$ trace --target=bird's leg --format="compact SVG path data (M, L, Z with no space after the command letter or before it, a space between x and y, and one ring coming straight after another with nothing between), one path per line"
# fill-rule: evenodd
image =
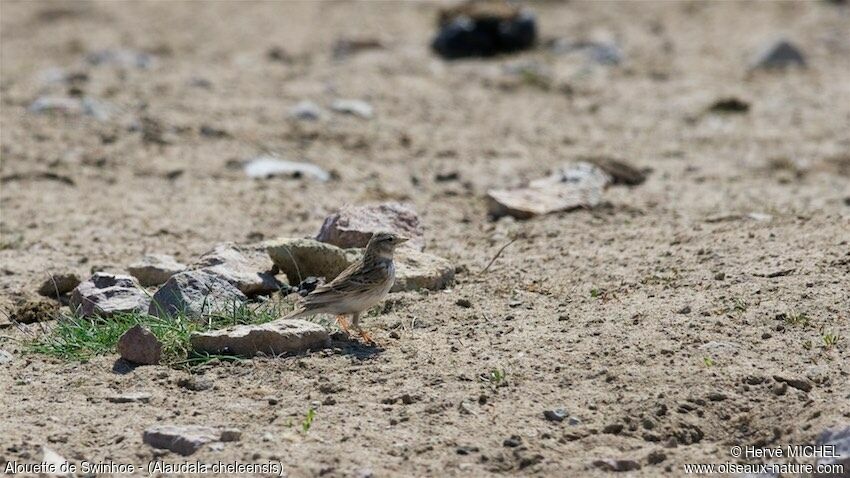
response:
M358 332L358 333L365 342L375 344L375 342L367 332L366 332L360 327L359 323L360 313L355 313L352 317L352 329Z
M344 314L340 314L335 317L335 319L341 330L347 334L349 334L349 326L345 318Z

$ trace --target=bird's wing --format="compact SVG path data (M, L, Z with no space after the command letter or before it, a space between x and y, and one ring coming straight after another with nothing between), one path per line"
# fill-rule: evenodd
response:
M320 295L328 293L335 293L356 292L373 287L377 284L383 282L388 276L388 264L381 262L366 265L361 261L357 261L341 273L331 282L317 287L308 297L316 295Z

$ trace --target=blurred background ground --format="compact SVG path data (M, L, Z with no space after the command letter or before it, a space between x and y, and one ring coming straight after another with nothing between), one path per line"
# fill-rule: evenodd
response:
M1 181L0 307L8 311L56 268L87 276L92 269L120 270L147 253L168 253L188 262L221 241L251 242L278 236L314 236L325 215L344 204L400 199L414 204L426 228L427 251L449 258L460 268L456 286L447 292L393 294L389 309L368 322L386 350L368 358L329 353L216 367L206 371L215 388L192 392L175 385L185 371L145 366L125 376L111 372L114 355L77 365L23 353L26 332L7 326L0 345L14 356L0 376L0 461L36 459L38 446L47 444L69 459L145 462L160 454L140 442L142 429L161 421L240 427L243 440L193 455L200 460L282 461L291 476L554 474L603 473L592 461L611 458L637 461L642 476L679 472L683 463L730 461L728 446L813 443L821 430L850 422L850 386L846 366L850 336L850 80L850 8L837 2L533 2L542 38L538 49L486 60L441 61L428 48L441 4L390 2L4 2L0 11ZM487 218L486 190L515 187L586 155L609 155L653 170L643 186L610 188L602 207L520 221ZM335 175L329 183L298 179L250 180L239 164L264 153L317 164ZM803 51L809 68L750 72L752 57L778 37L788 38ZM558 53L547 40L606 41L621 48L620 64L599 64L580 52ZM89 110L67 114L34 114L32 103L43 96L87 97ZM373 119L334 114L328 106L337 98L361 99L375 107ZM289 110L302 100L311 100L325 111L315 123L293 120ZM150 404L113 404L102 400L110 392L148 390ZM383 47L333 54L340 39L376 39ZM711 104L732 96L750 105L744 113L711 113ZM321 403L309 434L290 428L316 400ZM86 56L103 50L135 52L136 56L94 65ZM483 275L475 275L517 231L525 234ZM811 390L785 387L773 377L805 378ZM546 420L544 410L564 409L575 423ZM506 374L497 386L487 378L494 369ZM827 333L841 338L831 347L823 342ZM389 402L407 392L414 400ZM788 323L801 313L808 321Z

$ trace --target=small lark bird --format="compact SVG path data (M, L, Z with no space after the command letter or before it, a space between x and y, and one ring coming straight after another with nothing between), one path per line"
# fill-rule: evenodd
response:
M359 325L360 314L376 305L386 297L395 280L395 266L393 260L394 249L409 239L387 232L378 232L373 235L368 244L363 258L351 265L332 281L318 287L301 300L296 309L284 318L289 319L320 314L335 314L337 322L344 331L348 332L349 326L344 316L348 314L352 315L351 328L365 340L373 342L371 338Z

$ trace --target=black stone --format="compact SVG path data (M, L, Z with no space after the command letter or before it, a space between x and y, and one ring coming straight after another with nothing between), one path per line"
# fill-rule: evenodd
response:
M537 37L537 29L535 16L527 11L520 11L517 15L511 18L483 17L474 19L463 15L457 17L444 24L432 42L431 46L439 55L447 59L454 59L468 57L488 57L503 53L508 53L527 49L534 45Z

